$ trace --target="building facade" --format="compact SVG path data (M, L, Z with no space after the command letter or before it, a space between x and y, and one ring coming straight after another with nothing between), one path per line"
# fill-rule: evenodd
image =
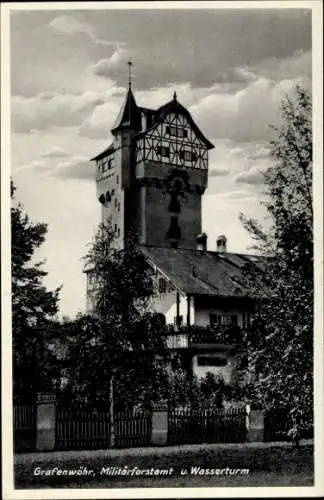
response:
M199 128L186 108L180 104L175 93L170 101L156 110L138 106L130 85L126 97L111 131L113 140L109 147L93 158L92 162L96 172L97 196L102 208L102 222L110 218L117 240L121 245L128 234L135 234L139 245L152 271L156 286L156 292L152 308L163 317L171 329L166 340L170 349L183 354L191 370L198 376L203 376L209 371L223 376L226 382L230 382L235 361L232 343L223 344L215 333L220 327L239 329L248 326L253 312L253 302L249 297L244 282L243 269L246 264L260 264L260 258L246 255L228 253L226 249L226 237L222 235L217 240L214 251L207 251L207 235L202 232L202 197L208 185L208 152L214 147ZM89 308L91 308L91 291L95 284L90 270L87 274ZM195 327L207 330L205 336L201 334L198 341L194 334Z

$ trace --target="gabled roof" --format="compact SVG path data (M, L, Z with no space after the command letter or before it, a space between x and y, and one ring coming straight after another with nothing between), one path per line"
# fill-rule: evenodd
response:
M249 291L245 285L246 281L243 274L243 267L247 264L252 264L262 267L263 258L260 256L255 256L244 254L225 253L195 250L179 249L165 247L143 246L140 247L149 264L156 266L159 271L163 273L178 290L184 294L189 295L199 295L225 297L245 297L249 296Z
M174 112L175 113L180 113L186 117L190 125L194 131L198 138L200 138L205 144L208 149L213 149L214 145L207 139L199 128L194 121L190 113L177 99L175 94L172 100L167 103L159 108L154 114L155 120L154 125L150 128L154 128L156 125L164 120L168 113ZM146 133L149 129L140 132L137 136L140 136Z
M114 133L118 130L125 127L128 128L132 128L139 131L141 128L141 119L140 112L131 89L129 89L123 104L119 112L115 122L111 130L112 133Z

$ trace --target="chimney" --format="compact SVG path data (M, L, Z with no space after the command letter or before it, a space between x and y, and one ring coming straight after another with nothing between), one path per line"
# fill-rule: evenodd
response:
M226 248L227 240L226 236L222 235L218 237L216 241L216 246L217 252L223 252L223 253L227 251L227 246Z
M196 239L197 247L196 245L197 250L204 251L206 251L207 247L207 235L206 233L202 233L198 235Z

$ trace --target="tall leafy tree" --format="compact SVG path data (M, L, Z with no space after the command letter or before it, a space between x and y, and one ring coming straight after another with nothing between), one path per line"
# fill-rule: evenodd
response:
M313 397L313 218L312 195L312 115L311 100L307 91L300 87L296 87L294 95L288 96L283 100L281 108L282 122L276 130L276 139L271 142L272 164L265 174L266 197L264 203L271 223L269 230L264 230L261 224L255 220L241 216L244 225L254 239L258 250L266 257L263 265L256 274L248 271L252 292L256 298L256 312L254 325L250 333L250 363L254 374L251 386L254 401L258 402L264 407L284 407L310 425L312 419Z
M162 395L166 380L166 376L162 361L165 357L164 345L160 333L160 324L150 312L149 306L154 290L152 279L145 259L131 237L126 240L123 248L117 247L115 235L110 222L100 226L86 256L86 266L91 273L96 284L92 297L93 306L92 315L80 317L74 325L74 332L71 336L68 366L69 377L73 392L80 397L85 397L96 405L108 405L110 398L112 376L114 380L114 400L118 407L131 406L140 402L146 404Z
M11 197L12 201L11 214L12 292L12 331L13 353L13 387L14 397L31 399L39 390L49 388L48 384L52 377L56 374L54 357L48 347L46 333L58 309L58 299L59 289L52 291L48 291L42 281L47 274L42 267L42 262L33 262L35 252L45 240L47 225L38 223L33 224L24 210L23 206L15 200L15 186L11 181Z

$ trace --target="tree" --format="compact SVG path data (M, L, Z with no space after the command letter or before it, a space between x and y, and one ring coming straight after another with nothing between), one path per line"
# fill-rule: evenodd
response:
M270 230L264 230L261 224L255 220L241 216L244 225L256 242L256 249L265 256L264 262L257 273L247 272L252 292L256 300L255 323L249 337L250 353L250 365L253 370L253 383L250 387L254 401L266 408L283 407L294 415L299 415L306 425L311 425L313 408L313 219L312 196L312 120L310 95L300 87L296 87L294 97L288 96L281 102L282 124L275 130L277 138L271 142L271 155L273 163L265 174L266 197L264 203L271 222Z
M109 222L100 226L85 258L86 266L93 275L96 287L93 293L93 301L94 307L91 316L80 317L73 327L74 333L71 337L69 356L70 385L74 388L74 394L89 400L95 405L108 405L112 376L114 380L114 399L117 407L132 406L139 403L145 404L166 394L166 375L163 367L166 354L160 332L160 327L150 312L149 305L154 292L152 277L144 257L137 247L134 238L126 239L124 248L117 248L115 234Z
M14 397L29 399L34 397L38 390L49 388L47 384L55 372L55 358L47 346L46 333L58 309L58 299L59 289L52 291L48 291L43 284L43 279L47 274L42 268L42 262L32 263L35 252L45 240L47 225L39 223L35 224L31 222L22 205L14 199L15 187L11 181L11 197L12 201L11 214L12 292L12 331L13 353L13 389Z

